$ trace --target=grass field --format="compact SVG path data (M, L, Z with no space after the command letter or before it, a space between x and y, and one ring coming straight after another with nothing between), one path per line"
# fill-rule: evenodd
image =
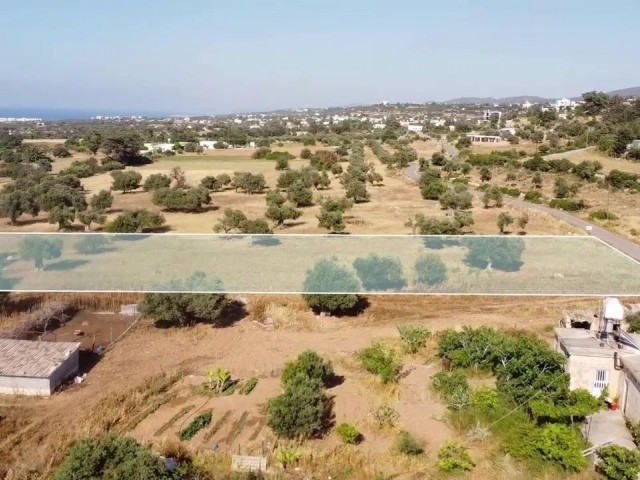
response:
M365 148L365 160L373 163L384 178L383 185L368 188L371 197L369 202L358 204L346 214L347 231L354 233L409 233L409 229L404 226L406 220L418 213L434 216L445 216L437 201L424 200L414 182L397 171L388 171L373 154L369 148ZM178 155L160 159L151 164L136 168L145 178L154 173L169 173L174 166L184 169L189 184L197 185L204 176L225 173L232 175L234 171L247 171L264 174L268 186L274 188L280 172L275 170L275 161L251 159L252 149L210 150L201 155ZM250 218L262 217L267 209L264 195L248 195L228 190L212 193L212 207L201 213L187 213L163 212L169 230L179 232L209 233L222 215L225 208L239 208ZM124 194L114 191L114 204L108 216L109 221L125 209L146 208L155 211L162 211L151 202L151 195L140 190ZM531 213L527 232L531 234L549 234L560 235L576 233L576 229L543 214ZM321 233L316 216L321 209L317 205L302 209L303 215L294 222L289 223L281 232L300 233ZM17 227L0 223L0 231L10 231L55 232L57 227L47 222L47 214L42 213L37 217L22 216ZM496 221L501 209L485 209L477 201L473 209L475 223L473 232L497 234ZM81 180L89 195L104 189L109 190L112 184L111 174L105 173ZM441 147L439 142L431 140L412 143L420 156L429 157ZM343 197L344 189L337 179L332 179L330 189L313 192L315 197L324 196ZM273 148L298 155L303 147L296 143L287 143L282 147ZM54 172L69 166L74 159L63 159L54 161ZM307 160L297 159L290 161L291 168L297 168L309 164ZM512 213L517 215L521 212L511 208ZM311 149L324 148L320 146Z
M256 293L301 293L306 275L319 260L331 258L351 271L354 259L372 254L382 256L388 255L400 259L409 287L395 292L467 293L484 294L556 294L633 295L640 292L640 265L591 237L496 237L494 249L507 249L509 243L523 245L522 263L502 272L499 267L485 271L486 262L479 265L469 264L464 260L469 247L456 244L439 248L425 246L420 236L374 236L333 235L311 236L284 235L277 237L278 244L269 246L253 243L249 237L241 236L191 235L159 235L110 236L106 253L91 255L76 254L75 245L84 237L63 233L65 241L62 258L51 260L44 271L34 271L32 262L20 261L8 264L4 272L5 279L14 279L18 290L85 291L139 291L199 289L193 286L179 287L167 286L167 282L184 280L199 271L221 280L224 286L221 291ZM436 254L446 265L448 279L436 286L417 285L414 281L414 265L420 255ZM18 251L21 235L4 235L1 240L7 252ZM344 292L339 281L314 292ZM465 237L464 242L485 242L488 237ZM212 291L212 287L206 286L202 290Z
M566 158L575 163L578 163L585 160L598 160L603 166L603 171L606 173L614 169L640 174L640 162L633 162L625 159L613 158L606 155L600 152L594 147L588 147L590 148L576 150L563 153L554 154L546 156L545 159L562 158Z

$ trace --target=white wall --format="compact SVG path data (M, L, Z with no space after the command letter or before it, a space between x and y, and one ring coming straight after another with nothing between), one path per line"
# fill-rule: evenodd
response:
M18 377L0 376L0 394L21 395L47 396L51 394L50 385L50 380L46 378Z
M631 374L624 374L624 384L622 388L622 392L620 401L622 410L624 414L632 423L636 423L640 422L640 385Z
M614 364L613 357L599 357L579 356L573 355L567 359L567 372L570 376L570 390L581 388L593 393L593 387L595 378L596 370L605 370L609 372L609 385L608 389L611 396L618 394L622 375L622 371L614 369Z
M49 377L36 378L32 377L22 377L0 376L0 394L21 395L48 396L64 381L75 374L79 368L79 350L75 350Z

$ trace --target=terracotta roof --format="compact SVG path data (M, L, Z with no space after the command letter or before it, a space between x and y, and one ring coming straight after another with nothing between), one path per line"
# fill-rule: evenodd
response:
M81 344L76 342L56 342L4 339L0 339L0 376L26 377L47 378L72 354L79 349Z

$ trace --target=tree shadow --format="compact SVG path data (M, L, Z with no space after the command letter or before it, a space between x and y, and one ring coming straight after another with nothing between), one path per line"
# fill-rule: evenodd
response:
M357 300L354 306L350 308L337 311L332 315L338 318L345 317L350 317L357 316L363 313L370 305L370 303L366 296L357 295Z
M247 317L248 313L246 310L245 305L238 301L231 301L224 310L219 321L216 326L224 328L229 327L241 320Z
M83 265L89 263L89 260L77 259L75 260L63 260L46 265L44 268L45 271L68 271Z
M345 380L345 376L333 374L331 377L326 380L325 385L327 389L330 389L338 386L343 384Z

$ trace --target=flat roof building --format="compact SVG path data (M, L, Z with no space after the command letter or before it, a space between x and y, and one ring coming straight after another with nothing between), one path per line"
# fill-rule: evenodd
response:
M49 396L63 381L76 374L79 368L79 352L81 344L77 342L56 342L4 339L0 339L0 394L33 395Z

